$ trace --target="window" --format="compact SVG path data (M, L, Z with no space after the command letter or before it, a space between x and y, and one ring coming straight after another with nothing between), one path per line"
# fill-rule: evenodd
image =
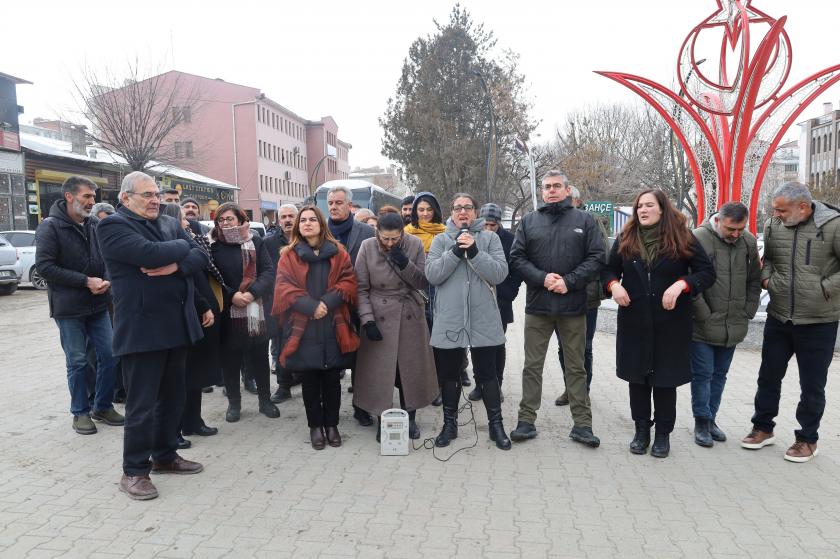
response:
M193 158L193 145L191 141L184 142L174 142L174 155L176 159L189 158Z

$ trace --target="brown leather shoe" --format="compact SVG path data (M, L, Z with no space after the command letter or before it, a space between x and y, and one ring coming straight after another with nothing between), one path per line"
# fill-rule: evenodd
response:
M323 428L321 427L314 427L310 429L310 434L311 446L316 450L324 450L326 443Z
M119 485L119 489L133 499L138 500L150 500L158 497L158 492L148 475L130 476L124 474L121 479Z
M183 475L196 474L203 471L203 465L197 462L187 460L177 455L172 462L165 464L154 461L151 472L154 474L176 474Z
M817 443L808 443L804 441L798 440L786 451L784 458L789 461L799 463L801 463L809 461L818 455Z
M741 446L746 449L757 450L769 445L774 444L775 440L774 434L771 432L765 432L755 428L753 428L749 434L741 440Z
M336 426L329 426L325 428L326 430L326 437L328 442L330 446L335 447L340 447L342 444L342 440L339 432Z

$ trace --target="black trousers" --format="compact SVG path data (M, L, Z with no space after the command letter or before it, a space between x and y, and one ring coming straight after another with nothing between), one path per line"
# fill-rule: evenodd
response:
M772 432L775 426L774 418L778 415L782 383L791 357L795 354L799 370L800 400L795 413L801 428L795 431L795 438L812 444L818 441L818 431L826 404L825 393L828 369L833 357L834 345L837 336L838 322L815 324L795 325L790 322L784 323L768 315L765 324L762 352L762 360L758 376L758 385L754 403L756 409L751 421L756 428L766 432Z
M637 421L651 420L651 396L653 401L653 416L657 431L667 433L672 432L675 424L676 416L676 406L677 392L675 387L652 387L646 384L629 383L629 391L632 420Z
M322 371L318 370L301 372L302 384L302 394L309 428L320 427L330 427L338 425L341 400L340 369Z
M506 362L506 344L501 344L496 347L495 365L496 377L501 388L503 383L504 373ZM478 378L475 372L475 364L476 358L473 352L475 350L471 349L470 353L473 363L473 376L476 382L478 382ZM503 322L503 330L506 334L508 324Z
M204 426L204 422L201 416L202 394L202 390L187 390L185 400L180 429L182 431L197 431L200 427Z
M463 369L463 362L466 357L466 348L453 348L449 349L433 347L434 356L438 379L440 385L447 381L460 381L460 376ZM499 346L487 346L470 348L470 354L472 358L474 376L478 382L485 382L496 378L497 372L496 357Z
M229 399L241 399L240 382L240 369L244 361L249 376L255 380L259 397L267 400L270 396L270 370L268 360L268 341L253 345L245 350L239 349L227 349L222 351L221 360L226 391Z
M122 355L123 372L126 388L123 463L124 474L132 476L147 475L151 469L150 457L159 463L169 463L175 459L177 446L177 434L182 416L185 397L185 372L187 353L186 346L173 349Z

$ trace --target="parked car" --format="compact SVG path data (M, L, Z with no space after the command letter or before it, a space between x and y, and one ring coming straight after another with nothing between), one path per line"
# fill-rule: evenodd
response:
M21 264L17 249L4 237L0 233L0 295L9 295L15 292L20 281L21 271Z
M18 230L16 231L6 231L0 232L7 240L9 243L17 249L21 265L21 269L20 282L28 282L37 289L42 290L48 289L46 282L38 273L35 265L36 259L35 231Z

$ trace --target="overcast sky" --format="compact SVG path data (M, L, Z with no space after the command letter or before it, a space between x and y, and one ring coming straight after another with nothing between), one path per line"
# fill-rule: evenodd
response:
M381 151L381 131L378 122L394 89L410 44L418 37L434 32L433 20L446 21L455 2L448 0L425 0L414 2L375 0L296 2L146 0L139 2L87 0L83 2L4 2L4 55L0 60L0 70L35 83L18 87L19 103L25 106L24 124L36 117L56 117L73 108L71 80L85 64L95 68L112 67L117 71L136 55L147 67L179 70L260 88L266 95L306 118L333 115L339 126L339 137L352 143L351 167L386 163ZM593 74L593 70L619 70L639 74L667 84L673 82L678 50L691 28L716 10L715 0L596 0L585 2L521 2L465 0L460 4L496 35L499 46L521 54L520 70L527 78L541 137L548 138L567 113L597 102L632 101L633 94L614 82ZM789 16L787 28L793 43L793 65L789 85L824 67L840 63L840 52L833 23L840 19L840 3L836 0L754 0L754 6L776 17ZM823 100L840 105L840 87L834 87ZM815 104L806 115L815 116L822 108Z

